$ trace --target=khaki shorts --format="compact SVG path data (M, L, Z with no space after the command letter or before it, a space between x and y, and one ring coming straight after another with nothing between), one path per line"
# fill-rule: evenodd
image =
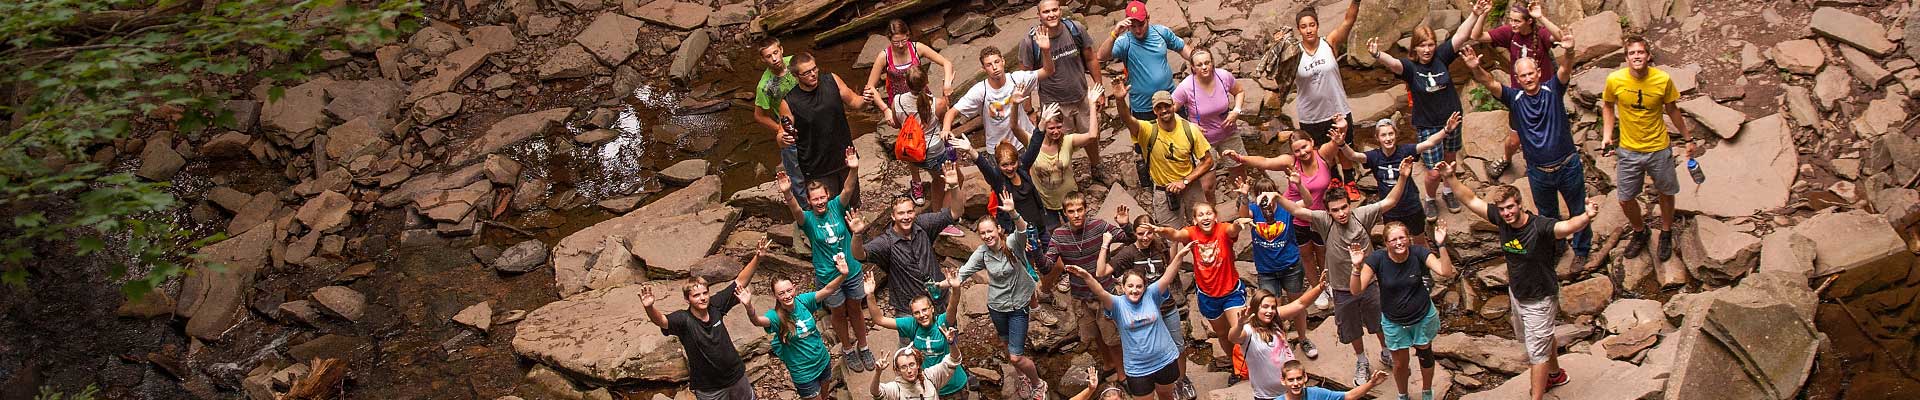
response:
M1108 318L1103 311L1104 307L1101 302L1093 300L1086 300L1082 301L1076 301L1080 306L1077 324L1078 339L1084 344L1090 345L1096 343L1109 347L1120 346L1120 339L1115 322ZM1098 351L1089 347L1088 351Z
M1249 155L1244 142L1243 135L1236 131L1236 133L1218 143L1210 143L1212 149L1210 153L1215 163L1215 171L1224 171L1230 168L1238 167L1240 163L1224 156L1223 151L1231 150L1243 155Z
M1548 296L1541 299L1530 301L1525 301L1510 297L1511 306L1510 321L1517 337L1521 339L1529 364L1544 364L1552 355L1555 350L1555 341L1553 333L1554 321L1558 311L1557 296Z
M1146 201L1141 205L1150 211L1156 224L1164 226L1182 226L1187 224L1191 206L1205 201L1206 197L1201 182L1193 182L1175 198L1170 198L1170 194L1165 190L1157 188L1148 189L1153 192L1141 199Z

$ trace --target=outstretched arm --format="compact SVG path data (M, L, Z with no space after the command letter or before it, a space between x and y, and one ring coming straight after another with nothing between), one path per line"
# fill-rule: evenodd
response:
M1093 400L1095 393L1095 389L1101 386L1100 377L1095 367L1090 366L1086 368L1087 374L1087 380L1088 384L1079 392L1073 396L1070 400Z
M1350 2L1343 19L1340 25L1336 27L1327 35L1328 42L1337 55L1344 53L1344 43L1356 22L1358 17L1360 0L1355 0Z
M804 220L804 214L798 200L793 195L792 190L792 182L790 177L785 170L776 173L775 179L776 187L785 199L793 220L798 221Z
M1472 189L1459 181L1453 170L1454 162L1450 161L1444 161L1436 165L1438 172L1445 180L1446 184L1453 189L1456 200L1464 205L1469 211L1485 220L1492 221L1488 211L1488 204L1474 193Z
M1555 38L1567 38L1564 32L1544 13L1543 6L1544 1L1534 1L1529 5L1528 14L1540 27L1546 28Z
M1322 157L1342 159L1354 163L1363 163L1366 159L1366 154L1352 149L1350 141L1346 140L1346 135L1349 131L1349 127L1346 122L1347 117L1339 116L1334 119L1328 142L1322 145ZM1382 153L1388 153L1391 149L1382 149Z
M1380 50L1378 38L1374 37L1367 40L1368 53L1381 65L1386 67L1389 71L1396 75L1404 73L1404 67L1400 60L1389 55Z
M867 103L866 98L846 85L845 81L834 75L835 82L847 110L857 110L863 108Z
M1035 29L1034 35L1034 45L1038 49L1040 65L1037 75L1036 80L1045 80L1052 76L1054 69L1054 62L1051 53L1051 39L1048 35L1047 29Z
M845 159L847 170L845 174L842 188L838 195L841 200L843 205L854 204L858 204L857 198L859 190L858 186L859 166L859 155L854 147L850 146L845 149Z
M648 285L643 285L641 290L640 297L641 303L647 314L649 321L662 329L668 329L669 323L664 314L654 307L655 298L652 292L652 286Z
M866 301L866 306L869 319L875 325L894 330L899 329L894 318L885 315L880 309L878 305L878 301ZM863 289L868 293L873 293L877 288L877 279L874 274L866 274L863 284Z
M1312 302L1323 292L1326 287L1327 273L1320 273L1320 279L1314 285L1308 288L1295 301L1282 305L1276 312L1276 319L1287 319L1306 311Z
M1152 283L1157 289L1163 292L1176 280L1179 274L1179 270L1175 268L1168 268L1159 279ZM1199 244L1190 242L1183 246L1180 246L1175 252L1173 258L1169 260L1170 263L1182 257ZM1092 287L1098 285L1088 285Z
M1114 296L1103 285L1097 284L1089 284L1088 287L1096 294L1096 300L1101 303L1103 309L1111 308L1111 303L1110 299ZM1087 271L1079 266L1067 265L1063 267L1065 272L1079 277L1086 282L1099 282Z
M758 266L763 255L769 250L772 239L765 239L757 249L755 254L746 264L733 281L736 288L743 288L749 286L751 278Z
M1473 39L1484 23L1485 18L1491 9L1491 5L1489 0L1483 0L1475 2L1472 11L1467 17L1463 19L1461 26L1454 30L1449 40L1451 44L1456 50L1467 44L1468 40Z
M1352 270L1355 274L1349 278L1349 293L1362 293L1368 285L1370 285L1375 278L1375 272L1365 260L1367 256L1364 250L1364 246L1356 242L1348 249L1352 263Z
M1460 112L1454 112L1449 118L1443 129L1432 135L1427 139L1416 144L1416 150L1420 152L1426 152L1441 144L1446 137L1452 133L1459 124L1461 120L1461 116Z
M1600 210L1600 204L1590 198L1587 202L1585 212L1554 224L1553 230L1556 238L1561 239L1565 239L1580 231L1584 230L1591 222L1594 217Z
M1284 154L1273 157L1267 157L1241 154L1233 150L1223 150L1223 156L1241 163L1241 164L1250 166L1264 170L1272 171L1289 170L1295 165L1295 159L1290 155Z
M1556 62L1557 75L1554 77L1564 84L1569 78L1572 72L1576 57L1576 48L1574 38L1570 37L1566 37L1560 44L1566 48ZM1543 17L1540 21L1546 21ZM1560 36L1556 32L1556 37Z
M763 313L758 312L750 301L745 301L740 304L744 307L750 319L750 321L753 325L764 328L772 325L771 320L766 317Z
M1465 61L1475 81L1490 91L1493 95L1497 97L1501 95L1505 88L1494 76L1480 66L1481 56L1471 45L1460 49L1462 60Z
M1491 42L1490 34L1485 31L1486 24L1482 22L1471 23L1467 34L1472 40L1482 42ZM1490 15L1491 7L1491 0L1478 0L1475 4L1473 9L1476 14L1483 16Z

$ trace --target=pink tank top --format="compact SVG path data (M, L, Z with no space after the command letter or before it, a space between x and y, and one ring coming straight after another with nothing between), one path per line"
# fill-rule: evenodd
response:
M1302 172L1299 177L1309 193L1305 193L1307 208L1314 210L1327 210L1323 198L1323 193L1330 187L1332 177L1327 165L1318 152L1313 155L1314 161L1312 171ZM1288 184L1283 196L1290 200L1298 201L1303 198L1303 194L1298 191L1298 186ZM1299 216L1295 216L1294 224L1298 226L1308 226L1307 220Z
M882 67L885 74L889 99L899 94L909 92L908 83L908 73L910 69L918 65L919 57L917 53L916 45L910 44L906 54L908 61L904 63L896 63L892 45L886 47L887 66Z

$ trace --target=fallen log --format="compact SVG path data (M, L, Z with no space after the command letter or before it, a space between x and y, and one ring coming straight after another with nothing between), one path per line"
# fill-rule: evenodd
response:
M814 36L816 47L828 45L851 37L855 37L857 33L870 30L892 19L901 17L924 10L933 6L945 3L941 0L908 0L897 2L877 10L870 14L856 18L847 23Z
M799 0L785 5L763 15L758 20L760 25L769 35L780 35L813 24L838 10L846 4L848 0Z

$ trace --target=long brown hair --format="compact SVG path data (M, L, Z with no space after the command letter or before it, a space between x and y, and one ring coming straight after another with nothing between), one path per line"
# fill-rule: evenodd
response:
M1280 319L1277 313L1272 321L1261 322L1258 314L1260 305L1265 301L1271 299L1279 303L1283 299L1264 289L1252 289L1251 296L1253 300L1250 304L1254 311L1253 317L1247 324L1255 328L1253 333L1257 335L1260 342L1267 342L1273 340L1271 336L1280 332Z
M778 342L784 344L790 344L794 337L793 333L797 327L793 317L794 305L778 301L775 301L774 309L779 318L778 327ZM783 278L775 281L775 286L779 286L779 282L786 282L789 286L794 284L791 280Z

